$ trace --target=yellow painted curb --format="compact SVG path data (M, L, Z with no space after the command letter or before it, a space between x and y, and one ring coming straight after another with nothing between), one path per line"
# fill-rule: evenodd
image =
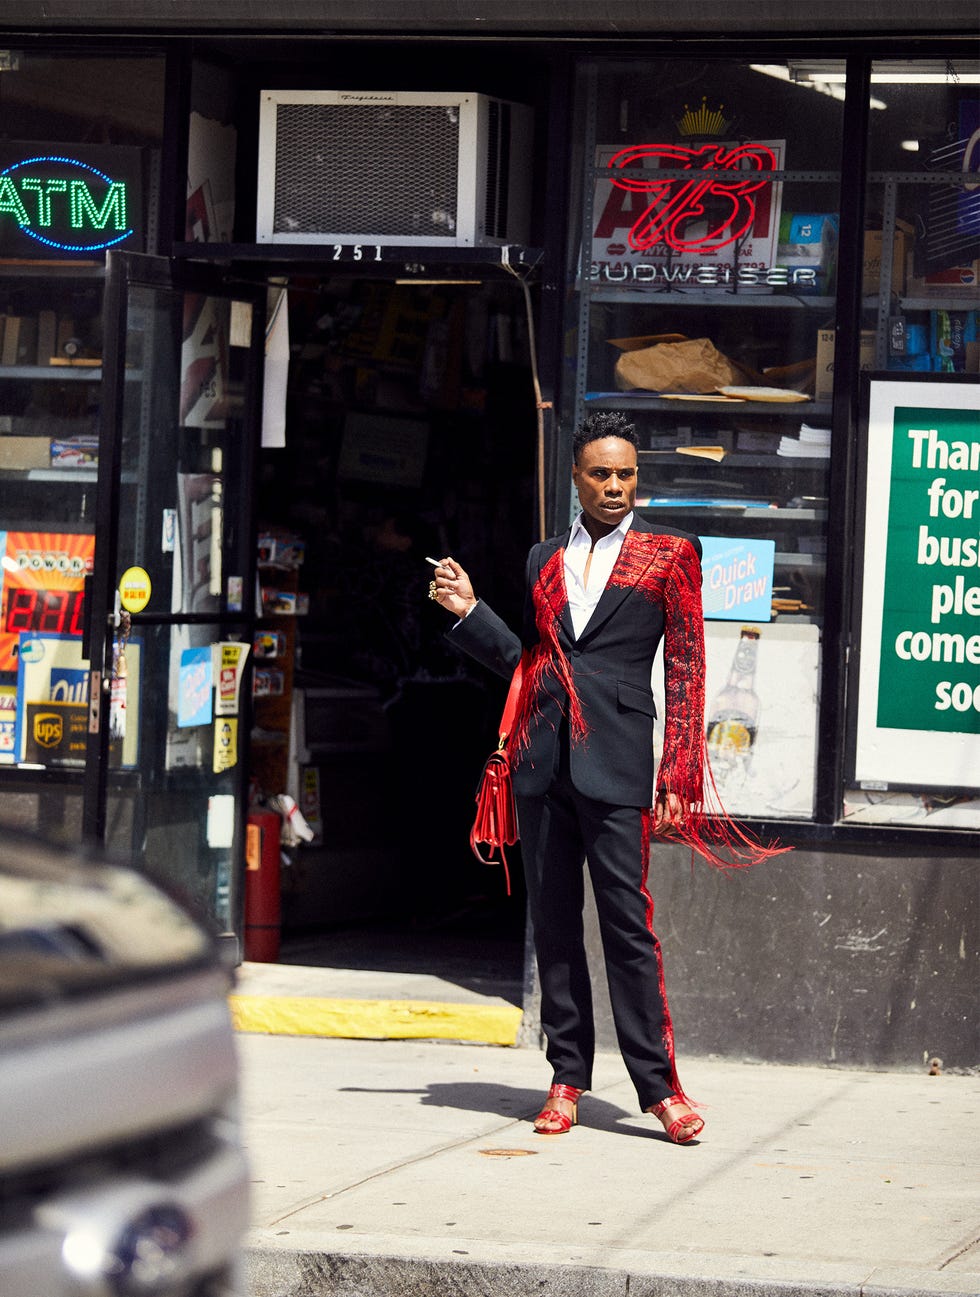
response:
M446 1039L509 1046L515 1043L522 1015L522 1009L509 1005L495 1006L404 1000L360 1000L301 997L232 995L228 999L235 1031L283 1035L296 1035L358 1039Z

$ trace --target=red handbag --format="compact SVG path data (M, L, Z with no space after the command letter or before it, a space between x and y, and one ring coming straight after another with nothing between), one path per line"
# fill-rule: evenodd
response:
M477 812L470 834L470 846L477 858L484 864L496 864L492 854L498 850L505 875L507 896L511 894L510 879L504 847L515 845L519 837L509 758L506 747L516 716L521 686L523 659L518 664L511 681L499 728L499 744L484 765L476 797ZM481 852L479 844L485 844L490 850L486 859Z

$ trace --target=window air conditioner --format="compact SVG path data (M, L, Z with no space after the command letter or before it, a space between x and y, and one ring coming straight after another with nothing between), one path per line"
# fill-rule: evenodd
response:
M258 243L405 244L460 247L527 243L529 222L532 113L530 107L477 94L374 91L300 91L266 90L261 92L258 181L257 238Z

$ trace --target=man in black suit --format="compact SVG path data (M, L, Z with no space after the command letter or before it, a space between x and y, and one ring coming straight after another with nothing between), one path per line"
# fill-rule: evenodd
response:
M650 525L636 515L637 439L625 417L604 411L587 419L575 434L573 476L582 511L564 534L533 546L527 561L524 624L519 637L477 596L463 567L448 557L437 567L431 595L459 619L449 633L452 642L488 668L509 679L521 663L522 683L516 723L508 744L542 996L541 1019L555 1080L534 1127L542 1134L563 1134L576 1122L578 1096L590 1087L594 1047L593 1007L583 928L584 870L587 860L595 896L617 1037L642 1110L656 1113L673 1141L686 1144L704 1129L680 1088L674 1063L672 1026L664 992L660 946L652 927L653 903L647 887L650 835L664 830L703 849L704 671L699 540L674 528ZM654 792L652 665L663 638L667 708L664 747Z

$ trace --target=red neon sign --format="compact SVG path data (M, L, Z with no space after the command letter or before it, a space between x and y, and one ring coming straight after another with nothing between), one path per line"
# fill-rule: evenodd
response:
M758 174L777 170L777 158L771 149L761 144L736 145L706 144L696 149L670 144L631 145L615 154L608 163L613 186L626 191L649 194L652 200L629 230L628 243L636 251L646 251L660 242L677 252L714 252L738 240L752 228L756 219L756 200L751 196L764 188L767 192L772 179ZM664 167L701 173L692 179L629 175L624 169L640 165L649 158L657 158ZM693 241L683 238L684 227L692 220L705 217L708 200L721 200L725 207L720 214L707 216L716 223L710 230ZM718 173L739 172L738 180ZM749 167L754 174L743 175Z

